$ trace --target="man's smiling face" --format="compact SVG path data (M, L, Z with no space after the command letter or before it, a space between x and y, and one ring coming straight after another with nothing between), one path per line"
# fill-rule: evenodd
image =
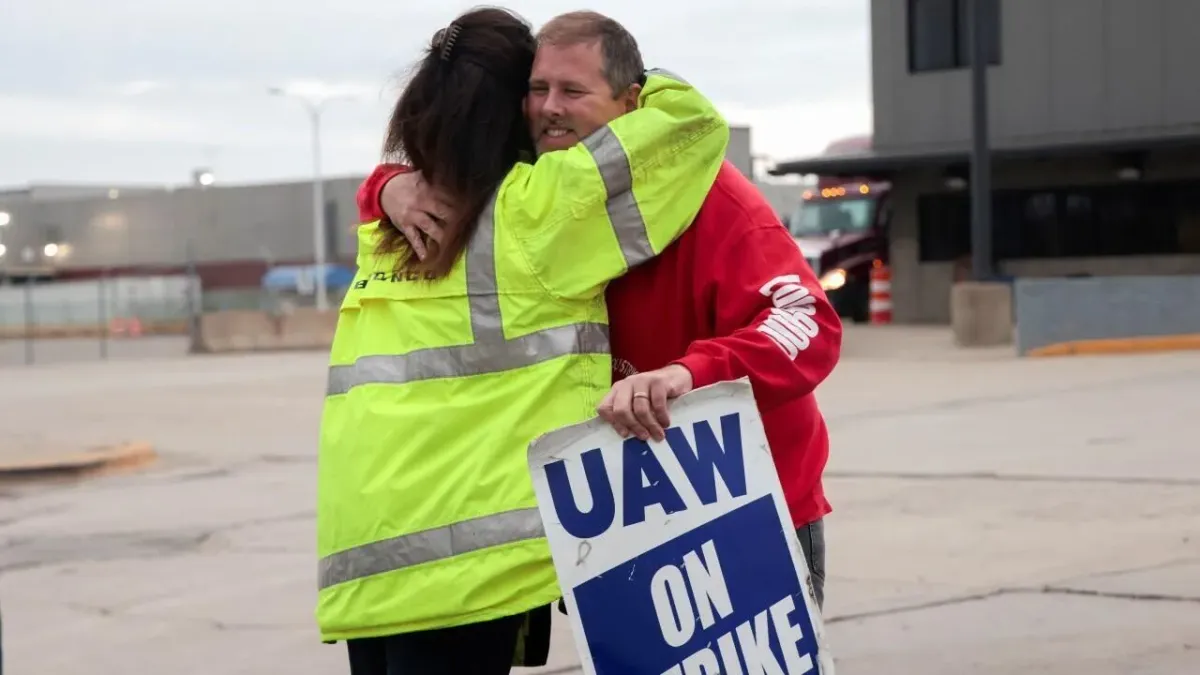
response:
M531 74L529 94L525 104L530 131L539 153L568 149L607 123L636 107L637 87L615 96L605 77L603 56L599 40L564 45L544 44L538 48Z

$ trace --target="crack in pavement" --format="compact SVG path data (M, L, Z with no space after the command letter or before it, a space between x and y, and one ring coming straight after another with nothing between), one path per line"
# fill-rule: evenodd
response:
M1040 589L1040 593L1069 595L1138 601L1167 602L1194 603L1200 604L1200 596L1195 596L1168 594L1124 592L1104 591L1088 589L1053 586L1047 586Z
M1016 591L1013 589L997 589L997 590L960 596L927 602L882 609L825 617L823 621L826 625L895 615L913 612L993 598Z
M213 536L213 532L204 531L190 534L168 533L103 533L78 536L46 537L25 537L8 540L0 549L0 572L9 572L32 569L63 563L108 561L153 558L182 554L199 548Z
M1069 586L1085 580L1094 580L1149 571L1159 571L1176 567L1189 566L1200 562L1200 557L1192 556L1186 556L1155 563L1114 570L1097 572L1080 576L1074 576L1057 583L1047 584L1054 586Z
M1131 593L1111 592L1055 586L1044 586L1040 587L1009 587L927 602L891 608L828 617L823 621L827 625L910 613L943 607L987 600L1006 595L1066 595L1135 601L1166 602L1200 604L1200 597L1163 594Z
M1005 473L988 471L966 472L910 472L888 471L844 471L826 471L824 475L831 478L854 479L884 479L934 481L974 481L1068 483L1127 485L1142 485L1172 487L1183 487L1200 486L1200 478L1123 477Z

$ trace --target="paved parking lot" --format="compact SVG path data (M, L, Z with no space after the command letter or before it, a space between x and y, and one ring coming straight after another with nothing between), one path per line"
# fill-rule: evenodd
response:
M1200 353L1111 358L1015 360L1002 351L949 352L944 332L901 329L850 333L843 363L818 394L834 434L828 488L835 510L827 522L829 576L826 613L840 674L999 675L1003 673L1176 674L1200 670ZM0 487L0 591L7 672L93 675L99 673L287 673L298 675L346 672L342 647L320 645L313 629L315 440L323 383L323 354L63 360L32 368L0 368L0 446L18 441L53 448L132 440L153 442L163 458L151 471L72 486ZM573 672L574 656L566 630L559 630L551 672Z

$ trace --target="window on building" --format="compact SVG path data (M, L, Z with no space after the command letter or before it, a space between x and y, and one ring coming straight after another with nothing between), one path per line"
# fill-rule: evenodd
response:
M907 0L908 20L909 72L920 72L964 68L971 65L971 48L969 40L970 5L974 0ZM1000 21L999 0L977 0L987 17L987 29L983 35L990 65L1000 64Z
M953 193L951 194L922 196L918 201L919 237L919 254L921 262L942 262L953 261L970 253L970 203L967 193Z
M1190 254L1200 251L1200 181L1163 183L1132 183L1025 190L997 191L993 198L993 252L996 260ZM924 262L949 262L971 254L970 201L966 192L922 196L918 203L920 260Z

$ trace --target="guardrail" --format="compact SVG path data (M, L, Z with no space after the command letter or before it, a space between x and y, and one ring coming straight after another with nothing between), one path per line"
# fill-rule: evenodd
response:
M1092 352L1138 351L1194 347L1200 343L1200 276L1171 275L1167 276L1126 276L1071 278L1018 278L1013 287L1017 329L1017 349L1019 354L1029 356Z
M270 351L293 349L326 349L330 347L335 332L338 312L334 310L322 312L312 308L296 308L280 314L247 310L234 310L206 313L200 317L198 334L194 342L193 351L200 353L224 353Z

